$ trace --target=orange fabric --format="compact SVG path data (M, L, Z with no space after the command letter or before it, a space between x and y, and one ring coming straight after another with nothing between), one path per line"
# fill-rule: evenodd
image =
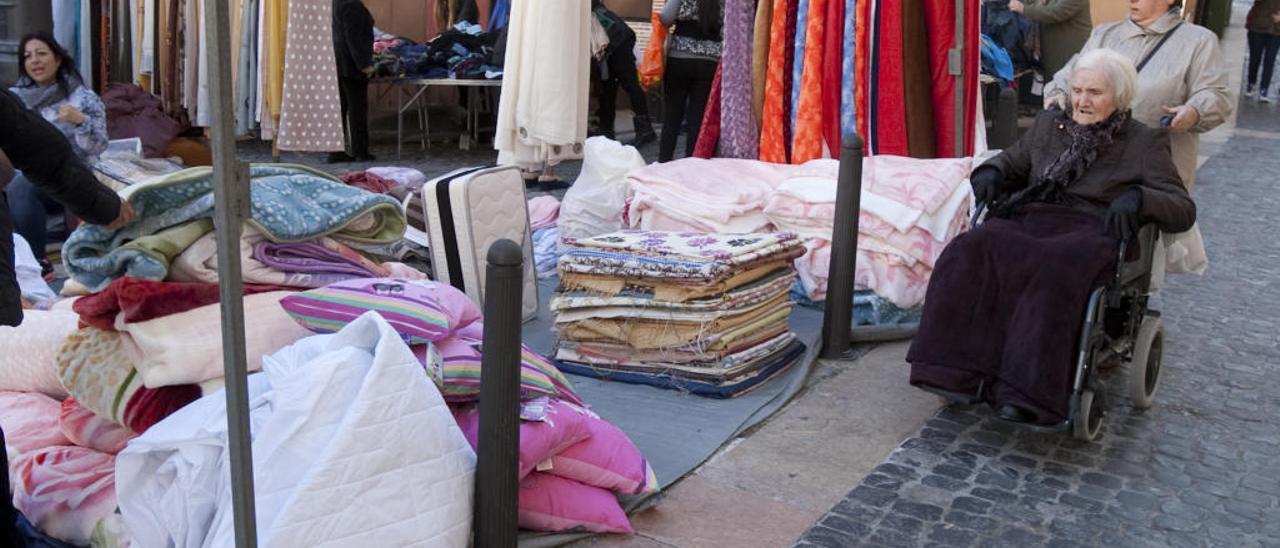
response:
M787 1L775 1L772 19L769 58L764 107L762 118L761 139L759 157L760 161L776 163L787 163L787 158L783 125L784 108L783 104L784 96L783 72L785 64L786 47L777 47L785 42L787 17Z
M825 19L827 0L809 0L809 6L804 54L804 68L801 83L801 92L797 115L793 152L791 160L793 164L799 164L822 157L823 142L822 83Z

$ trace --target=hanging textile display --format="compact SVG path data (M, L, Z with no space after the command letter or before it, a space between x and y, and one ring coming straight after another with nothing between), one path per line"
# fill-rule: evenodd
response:
M824 44L822 53L821 102L825 157L838 157L841 142L840 125L843 54L843 37L845 13L845 0L826 0L827 9L824 21Z
M183 34L183 59L182 72L183 78L181 95L183 104L189 119L195 120L198 94L198 83L199 64L198 60L202 57L199 48L199 19L198 0L183 0L183 19L180 24Z
M826 12L827 0L808 0L810 12L806 18L804 60L796 62L803 67L799 88L799 100L796 116L795 140L791 159L793 164L799 164L822 157L823 147L822 102L822 76L824 65L822 57L825 44L824 32L826 25L823 17Z
M278 146L280 150L318 152L340 151L344 149L344 138L331 31L332 20L330 0L290 0L287 41L284 71L283 100L279 122Z
M79 46L79 40L80 0L51 0L51 12L53 24L53 36L77 61L83 59Z
M153 79L157 78L156 69L156 54L155 49L156 31L158 1L154 0L144 0L143 4L141 24L142 29L139 62L139 73L151 75Z
M535 5L531 2L513 2L510 14L504 70L495 135L495 147L499 152L499 163L517 165L527 170L535 170L561 161L580 157L587 130L590 26L590 4L582 0L546 0Z
M252 130L256 112L259 73L257 69L258 49L258 24L259 0L244 0L242 7L241 38L239 48L238 79L236 83L236 130L238 135L246 135Z
M858 130L856 115L858 105L855 95L856 54L855 47L855 39L857 32L857 4L855 0L844 0L845 13L843 42L841 98L840 119L841 133L845 135L857 134Z
M902 3L898 1L876 1L872 23L876 29L871 53L874 57L873 72L877 81L873 88L872 117L873 124L870 131L874 136L873 154L908 155L905 103L905 89L903 60Z
M260 17L262 21L260 39L262 46L260 65L262 71L260 96L263 104L259 114L262 138L268 140L275 139L281 114L281 106L283 94L286 37L289 8L287 0L263 0L263 12Z
M807 37L810 0L799 0L793 22L794 41L789 41L792 45L792 61L790 73L792 83L788 88L791 92L784 98L789 98L789 114L786 119L787 127L791 129L787 142L794 148L794 143L799 102L802 85L804 65L804 54Z
M700 124L695 146L691 156L706 159L710 159L716 156L717 149L721 146L722 129L721 125L722 119L722 76L724 65L723 60L717 67L711 86L706 108Z
M926 3L924 12L927 35L932 83L936 150L939 155L945 157L954 156L956 136L956 78L949 73L948 52L955 47L956 16L955 3L948 1L931 1ZM965 141L963 154L972 155L978 85L977 78L980 56L978 37L978 8L965 9L963 34L964 38L963 60L964 72L970 76L963 84L963 104L967 105L961 133Z
M759 130L763 124L763 115L764 96L769 65L770 42L774 0L759 0L753 26L752 75L752 112Z
M78 0L79 8L79 16L75 24L78 29L76 57L82 78L87 86L92 87L95 80L95 64L93 38L93 23L92 9L90 0Z
M721 66L718 70L721 74L719 155L723 157L755 159L758 155L759 133L752 110L752 38L754 10L750 0L726 0L725 5L723 33L724 41Z
M936 158L932 97L932 89L923 11L926 0L903 0L903 24L904 40L903 44L906 130L908 137L908 147L909 155L915 158Z
M208 86L209 82L207 56L209 44L206 19L204 15L204 3L211 0L196 0L196 16L199 22L195 29L197 36L197 44L198 56L196 60L197 71L195 80L195 112L193 116L194 125L198 127L210 127L212 123L209 91Z
M775 0L770 32L770 48L762 117L761 139L759 150L759 159L766 162L779 163L787 163L786 134L784 127L783 118L788 115L783 96L790 97L786 84L789 74L786 63L790 50L787 46L788 24L790 7L796 5L796 0Z

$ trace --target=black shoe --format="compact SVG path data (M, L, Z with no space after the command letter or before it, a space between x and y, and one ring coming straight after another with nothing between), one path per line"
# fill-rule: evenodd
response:
M331 164L338 163L349 163L357 160L353 157L345 152L331 152L328 156L327 162Z
M355 160L361 162L372 162L377 160L376 156L368 153L362 153L364 154L359 154L355 156Z
M649 133L647 134L638 134L635 139L625 144L627 145L638 148L657 141L657 135L654 133Z
M564 190L570 187L571 183L558 178L539 178L539 190L546 191Z
M1029 411L1020 407L1010 404L1002 404L997 410L997 417L1010 422L1025 423L1031 422L1035 420L1035 415Z

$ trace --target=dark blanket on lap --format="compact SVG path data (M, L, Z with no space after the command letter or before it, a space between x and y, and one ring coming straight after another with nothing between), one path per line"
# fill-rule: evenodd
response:
M1116 241L1105 234L1101 217L1062 206L1036 205L1027 207L1007 219L990 219L974 230L958 237L942 253L929 284L919 331L906 358L912 365L910 382L973 395L981 386L980 398L994 405L1012 403L1035 413L1039 423L1060 422L1067 417L1070 391L1074 376L1074 360L1088 296L1094 288L1104 285L1115 265Z

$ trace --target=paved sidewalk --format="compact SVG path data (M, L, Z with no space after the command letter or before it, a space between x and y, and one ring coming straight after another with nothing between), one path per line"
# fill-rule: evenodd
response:
M1201 223L1212 263L1205 276L1173 276L1153 307L1163 311L1166 330L1165 377L1153 408L1143 413L1128 405L1123 378L1110 383L1112 408L1098 442L1080 443L1064 435L1038 433L996 419L985 407L943 409L901 445L801 539L797 546L1275 546L1280 547L1280 484L1274 465L1280 457L1280 336L1280 245L1275 236L1280 228L1280 194L1275 189L1280 166L1280 108L1241 101L1236 128L1200 170L1196 193Z

